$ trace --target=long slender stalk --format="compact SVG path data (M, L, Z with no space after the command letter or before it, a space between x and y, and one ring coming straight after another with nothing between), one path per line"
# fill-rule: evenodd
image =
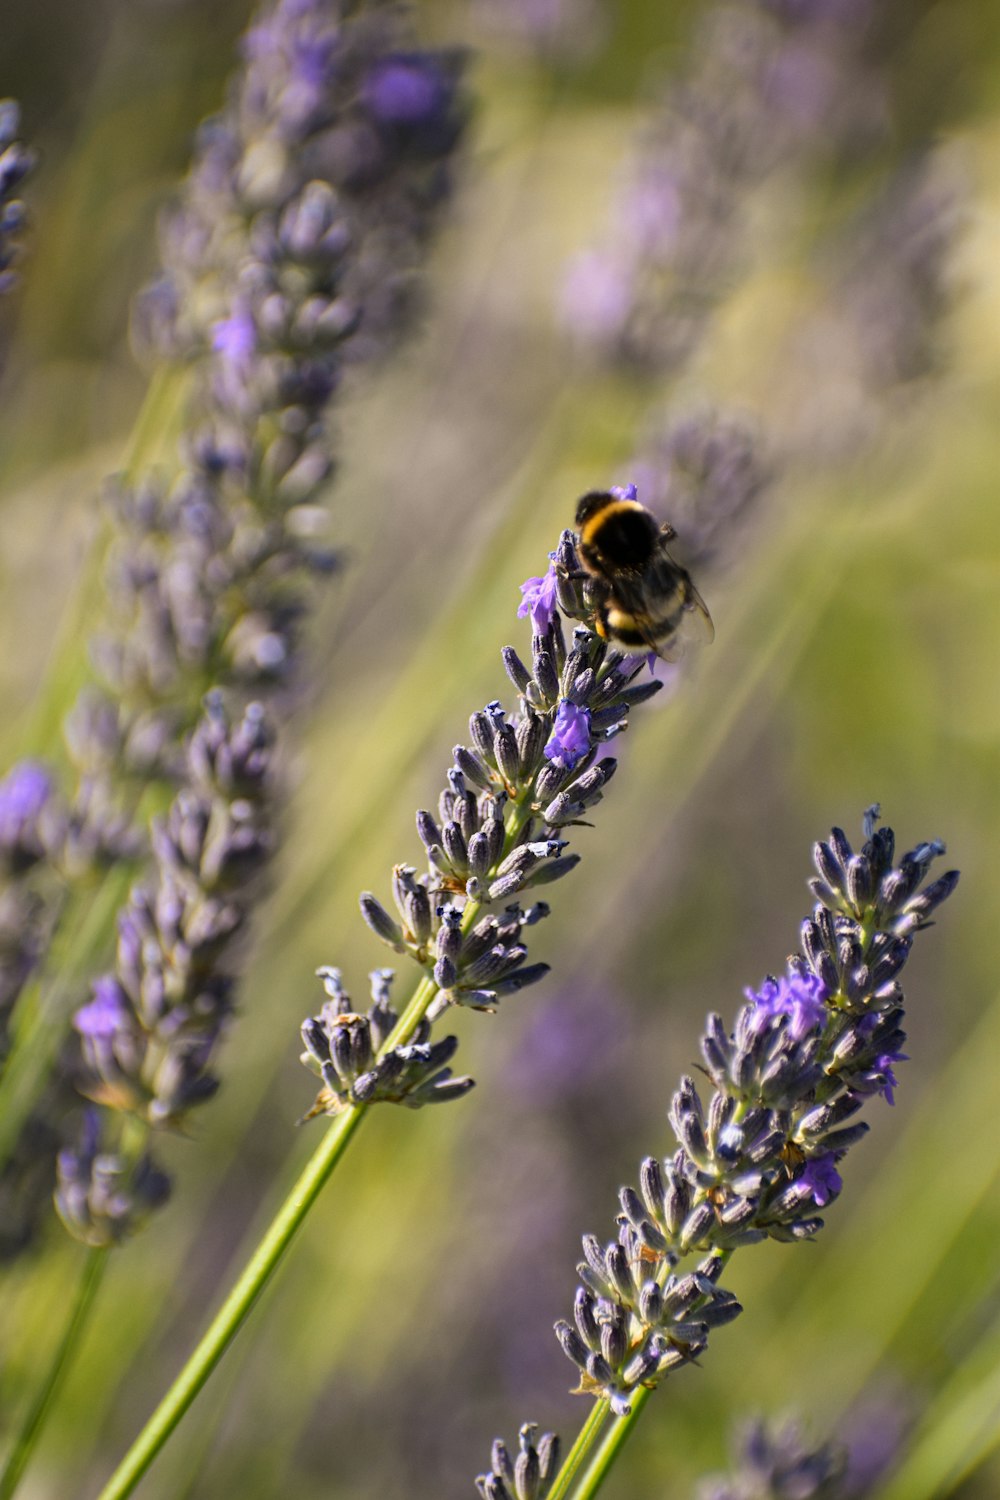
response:
M86 1326L108 1263L108 1254L103 1250L91 1250L86 1256L77 1289L62 1336L55 1347L47 1371L31 1404L28 1409L0 1475L0 1500L11 1500L28 1463L49 1411L68 1372Z
M589 1500L598 1493L624 1444L632 1432L647 1401L652 1393L651 1388L641 1388L632 1399L631 1409L628 1415L616 1418L606 1431L602 1441L581 1480L572 1489L572 1500Z
M332 1174L368 1109L363 1106L351 1106L335 1119L187 1363L100 1494L99 1500L124 1500L135 1487L204 1386L281 1261L315 1201Z
M548 1500L565 1500L572 1484L602 1432L609 1414L608 1402L600 1398L594 1404L588 1417L563 1463L548 1496Z

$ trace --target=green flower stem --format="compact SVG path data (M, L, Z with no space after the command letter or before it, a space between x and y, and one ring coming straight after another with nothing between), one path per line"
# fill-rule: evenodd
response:
M572 1500L588 1500L597 1494L652 1393L652 1387L641 1387L631 1399L631 1409L628 1415L616 1418L607 1430L601 1443L580 1481L572 1490Z
M102 1281L109 1257L104 1250L90 1250L86 1256L77 1289L62 1336L55 1348L46 1374L26 1414L0 1475L0 1500L11 1500L28 1463L49 1411L68 1372Z
M368 1111L366 1106L351 1106L336 1117L195 1350L101 1493L98 1500L124 1500L134 1489L201 1390L261 1294Z
M573 1481L600 1435L609 1414L609 1405L605 1399L595 1401L591 1411L562 1465L547 1500L565 1500Z

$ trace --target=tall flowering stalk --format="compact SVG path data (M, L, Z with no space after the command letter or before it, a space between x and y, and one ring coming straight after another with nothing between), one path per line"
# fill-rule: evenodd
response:
M874 1094L893 1104L897 1066L904 1058L902 971L914 938L958 883L956 870L925 884L932 861L945 851L939 842L921 843L894 864L894 834L876 827L877 807L865 813L865 843L857 853L839 828L815 847L814 910L802 926L801 949L779 977L769 976L749 997L730 1032L717 1014L710 1016L701 1044L703 1068L713 1090L706 1101L692 1077L684 1077L671 1102L669 1117L678 1149L663 1161L648 1156L640 1167L638 1188L622 1188L616 1238L607 1243L586 1235L572 1322L556 1323L557 1338L579 1375L579 1392L598 1399L564 1466L537 1495L582 1500L596 1493L651 1391L670 1374L703 1355L713 1329L733 1320L743 1309L721 1280L733 1252L768 1238L790 1243L813 1238L825 1224L819 1213L841 1193L841 1159L870 1127L856 1117ZM615 1419L587 1469L583 1467L610 1416ZM495 1500L485 1479L481 1493Z
M108 567L108 618L93 647L103 689L84 691L68 723L68 748L80 778L73 809L96 804L114 825L136 818L133 846L141 842L147 812L174 798L151 832L150 870L120 913L117 970L98 978L74 1022L84 1053L75 1084L103 1113L87 1115L78 1147L61 1154L58 1202L64 1221L90 1245L117 1243L165 1193L165 1180L142 1149L145 1129L175 1129L217 1086L212 1065L230 1014L238 948L275 836L274 712L286 713L302 685L303 625L319 581L335 564L334 554L317 540L321 496L334 466L330 408L351 369L388 351L411 320L421 259L450 192L449 165L464 119L456 54L415 50L397 7L379 0L360 6L336 0L280 0L251 26L226 112L203 128L191 177L162 231L164 275L140 302L136 325L147 350L186 369L191 386L175 469L119 480L111 488L112 534Z
M339 1162L370 1106L383 1101L414 1107L456 1099L467 1092L472 1080L451 1076L456 1039L432 1037L433 1024L453 1005L489 1012L549 971L546 963L528 963L527 934L549 911L546 903L522 897L567 876L580 858L567 850L573 827L600 802L617 765L602 747L627 727L632 708L653 696L661 685L647 676L646 660L611 650L596 629L597 585L580 567L574 534L566 531L551 556L546 572L523 585L520 615L530 616L533 633L530 666L513 647L503 648L503 665L520 698L512 715L496 700L470 717L470 744L457 746L436 813L418 811L417 828L426 852L426 868L398 864L392 872L392 910L369 891L361 895L361 915L381 941L416 965L421 975L405 1007L391 1003L392 970L378 969L371 975L372 1003L366 1013L355 1008L338 969L320 970L328 1002L303 1024L304 1060L322 1083L310 1115L330 1114L328 1130L187 1364L102 1493L101 1500L123 1500L134 1488L217 1364ZM568 641L563 616L576 624Z

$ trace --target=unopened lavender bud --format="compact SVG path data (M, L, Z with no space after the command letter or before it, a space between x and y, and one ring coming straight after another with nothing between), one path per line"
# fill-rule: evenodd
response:
M418 834L425 847L429 849L442 844L442 835L441 830L437 822L429 812L421 810L416 813L416 821Z
M554 704L560 696L560 683L558 673L552 655L549 650L542 648L535 651L533 655L533 665L534 679L542 696L544 706L548 707Z
M488 768L480 757L462 746L458 745L454 747L453 754L456 766L460 769L467 782L484 790L488 790L493 784Z
M447 822L442 829L444 846L451 869L455 874L460 876L468 873L468 852L466 842L459 825L454 822Z
M536 867L523 882L523 887L535 887L553 883L563 878L571 872L580 863L580 856L576 854L548 860Z
M502 648L501 654L504 666L511 681L517 690L522 693L526 692L532 680L531 674L514 648L509 645Z
M493 747L493 726L489 716L484 710L471 715L469 723L470 735L475 752L487 766L495 767L495 760Z
M848 863L846 874L847 893L853 907L860 913L866 908L874 893L871 864L863 855L855 855Z
M495 730L493 743L494 757L499 770L510 786L515 786L518 782L520 767L520 758L515 730L512 725L504 723Z
M458 976L456 967L453 961L446 956L442 956L436 962L433 969L434 979L439 988L445 991L449 991L456 985Z
M406 952L402 930L372 893L364 891L358 899L362 915L367 924L378 937L398 952Z

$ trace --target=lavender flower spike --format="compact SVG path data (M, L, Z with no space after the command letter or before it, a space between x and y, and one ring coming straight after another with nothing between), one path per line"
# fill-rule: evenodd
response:
M405 1012L406 1043L388 1046L397 1019L374 988L375 1005L365 1017L354 1012L337 978L329 1005L303 1023L304 1063L321 1076L324 1084L311 1113L340 1114L346 1107L387 1099L412 1105L455 1097L471 1084L439 1071L452 1054L451 1039L431 1044L429 1027L452 1004L487 1012L548 974L547 963L528 963L528 933L550 910L534 893L568 875L580 858L569 850L569 831L600 802L617 762L600 753L603 744L626 729L631 708L659 691L658 681L637 681L645 662L611 649L599 633L588 578L579 565L574 534L565 532L544 576L527 581L518 615L531 614L534 627L530 668L512 646L503 648L503 663L520 699L513 716L495 699L470 717L468 745L457 744L437 809L417 812L417 830L427 856L425 869L398 863L392 873L392 907L368 891L359 897L362 916L375 935L395 953L411 957L422 973L419 1013ZM563 619L579 621L568 643Z
M843 1186L838 1165L869 1127L857 1117L872 1092L887 1092L887 1058L900 1058L904 999L898 979L916 934L956 886L957 871L925 884L931 863L944 851L939 843L923 843L894 863L894 834L876 827L877 809L865 813L865 845L856 853L839 828L815 848L817 906L802 927L802 947L781 978L768 978L742 1009L731 1032L713 1014L702 1039L703 1064L713 1090L706 1102L692 1077L683 1078L668 1112L678 1149L667 1160L645 1159L637 1188L622 1188L618 1236L606 1245L587 1235L573 1319L555 1325L559 1342L580 1373L579 1392L605 1398L614 1414L626 1416L640 1387L651 1387L704 1352L712 1329L736 1317L742 1308L720 1281L732 1252L766 1238L788 1241L811 1239L824 1225L817 1211L834 1200Z

